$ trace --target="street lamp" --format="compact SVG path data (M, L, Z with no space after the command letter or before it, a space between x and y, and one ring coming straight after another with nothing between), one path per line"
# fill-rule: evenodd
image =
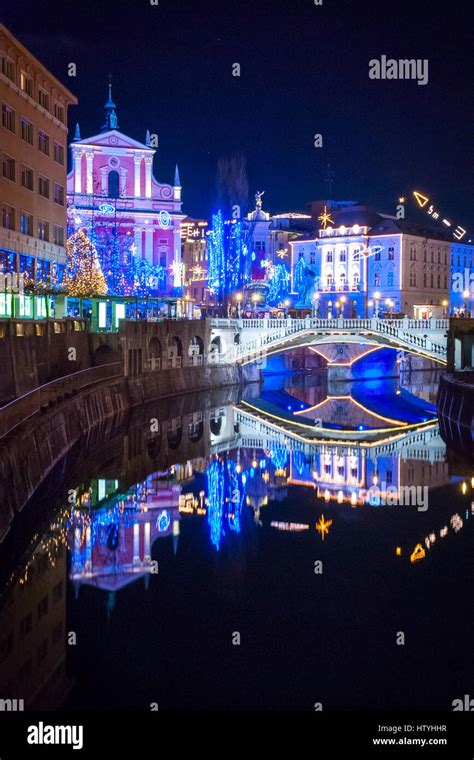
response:
M441 304L442 305L444 310L443 313L444 318L446 318L448 314L447 309L449 304L448 303L448 299L447 301L446 299L442 301Z
M251 297L251 300L254 306L254 313L256 316L257 312L257 304L259 300L259 296L257 293L253 293Z
M377 319L379 314L379 310L378 303L381 297L381 296L380 292L376 291L374 294L374 303L375 301L374 315Z
M390 314L392 313L392 308L393 310L394 302L390 299L388 297L385 301L385 303Z
M463 293L464 303L464 314L467 318L468 314L468 302L470 295L469 291L467 290L466 289ZM470 310L469 312L469 317L470 315Z
M236 295L237 309L238 318L241 319L242 307L243 294L241 293L237 293Z
M368 309L372 310L372 309L374 305L374 304L373 300L369 300L367 304L368 308Z
M344 312L345 304L347 300L347 297L344 295L340 297L341 307L341 311L340 316L342 317L344 316Z
M289 299L286 299L284 302L285 312L285 316L288 317L288 310L291 303Z

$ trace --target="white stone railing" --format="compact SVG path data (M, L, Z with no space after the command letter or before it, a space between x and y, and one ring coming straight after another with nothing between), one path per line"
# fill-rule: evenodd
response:
M241 343L235 348L238 359L258 353L284 342L287 338L305 332L325 335L347 333L358 334L362 333L377 334L393 338L401 347L405 346L414 349L419 349L435 357L446 358L446 349L445 334L449 326L449 320L439 319L424 320L400 319L380 319L376 318L360 319L322 319L309 317L304 319L258 319L232 320L213 320L213 322L226 322L226 327L241 331ZM259 331L255 338L251 337L252 331Z

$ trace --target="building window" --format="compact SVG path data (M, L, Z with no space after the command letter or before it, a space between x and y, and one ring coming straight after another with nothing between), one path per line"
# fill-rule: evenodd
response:
M7 204L2 204L2 226L7 229L14 230L15 228L15 209Z
M64 107L57 102L55 102L54 107L54 116L60 121L64 123Z
M310 264L315 264L316 262L316 255L315 251L311 251L310 254Z
M327 287L331 287L333 283L333 276L330 272L328 275L327 273L326 283L327 281Z
M434 276L432 272L431 275L431 288L434 288Z
M54 183L54 201L60 205L64 206L64 187L57 183Z
M20 76L20 89L26 94L31 98L33 94L33 81L31 77L23 71L21 71Z
M54 160L58 163L62 165L64 165L64 146L56 142L54 144Z
M38 239L45 241L49 241L49 224L46 220L38 219Z
M119 198L119 175L117 171L110 171L108 177L108 198Z
M22 139L32 145L33 145L33 124L23 117L21 119L21 135Z
M414 269L413 268L410 272L410 278L409 283L411 287L416 287L417 283L416 274L416 270Z
M40 174L38 184L39 190L39 194L45 198L49 198L50 193L49 186L49 179L41 175Z
M441 276L439 273L437 276L437 286L439 290L441 287Z
M64 246L65 242L65 239L64 228L60 226L56 225L54 225L54 231L53 229L54 237L54 242L55 244L60 246Z
M33 216L27 212L21 211L20 216L20 232L27 235L32 236L33 234Z
M344 248L340 253L340 262L346 262L346 251Z
M2 157L2 174L4 178L14 182L16 173L15 170L15 160L7 154L3 152Z
M32 613L30 612L21 620L20 625L20 637L22 638L29 634L32 630Z
M34 256L29 256L25 254L20 254L20 260L19 265L20 273L25 273L28 277L32 278L34 273Z
M379 286L380 284L380 275L379 273L375 273L374 276L374 286Z
M393 246L388 248L388 259L389 261L393 261L395 257L394 254L394 248Z
M428 274L424 273L423 278L423 283L424 287L427 287L427 275Z
M345 272L341 272L339 276L340 289L343 290L345 289L346 281L346 276Z
M427 253L426 249L424 249L423 254L423 260L426 264L427 260Z
M379 249L374 255L374 260L376 261L380 261L381 259L381 252Z
M23 187L30 190L34 190L34 184L33 171L29 166L22 165L21 170L21 183Z
M444 259L444 263L446 266L448 262L447 253L445 250Z
M333 251L331 250L330 249L327 253L327 263L332 263L333 261Z
M444 289L447 289L447 275L444 275Z
M387 468L386 473L386 483L387 485L391 485L393 481L393 475L392 470L388 470Z
M2 126L10 131L14 133L15 131L15 111L6 104L2 102Z
M15 82L15 66L12 60L3 55L1 61L1 73L13 82Z
M416 261L417 259L416 252L416 248L413 246L411 246L410 249L410 261Z
M39 103L44 109L49 111L49 93L45 90L41 88L39 88L38 95L38 101Z
M390 271L387 276L387 283L388 287L394 287L394 272Z
M49 156L49 136L41 130L38 133L38 149L45 154Z

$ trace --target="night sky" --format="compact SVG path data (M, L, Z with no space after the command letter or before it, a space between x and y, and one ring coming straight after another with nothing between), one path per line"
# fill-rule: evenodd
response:
M307 201L328 197L326 179L328 162L335 176L332 197L357 200L393 214L397 197L417 188L426 192L445 215L472 231L474 227L472 201L473 165L472 128L474 124L472 34L464 3L435 4L427 1L323 0L323 6L314 6L314 0L160 0L156 8L147 0L89 0L33 3L20 1L3 8L2 20L20 40L78 96L80 106L69 109L70 130L79 120L83 138L100 131L109 71L113 77L113 94L122 131L144 142L146 128L160 136L154 171L160 181L171 182L176 161L180 167L185 213L208 216L214 199L217 158L241 150L246 152L251 194L265 189L264 207L273 212L301 209ZM391 58L429 58L429 85L420 87L415 81L372 81L368 75L368 61L384 54ZM323 134L324 149L313 148L314 133ZM78 77L67 77L67 63L77 63ZM425 215L410 204L409 217L421 221ZM241 63L241 78L232 77L232 63Z

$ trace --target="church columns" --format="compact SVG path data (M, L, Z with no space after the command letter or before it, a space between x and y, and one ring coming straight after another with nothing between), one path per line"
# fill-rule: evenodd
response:
M128 170L121 166L120 171L120 195L124 198L127 194L126 190L127 178L127 171Z
M153 227L145 227L145 257L150 264L153 264Z
M151 525L149 521L144 524L144 555L143 560L146 565L151 561L151 544L150 540L151 534Z
M139 228L134 228L134 236L135 254L139 260L142 258L142 230Z
M140 524L136 522L133 526L133 566L137 565L140 561L139 552L139 536Z
M93 194L93 159L94 155L93 151L86 151L86 194Z
M136 198L141 198L141 165L142 157L140 156L134 155L134 194Z
M79 194L82 193L82 153L78 151L74 151L74 192Z
M101 167L100 171L101 173L101 191L103 195L107 195L107 176L108 172L107 167Z
M145 172L146 170L145 179L145 198L152 198L152 170L153 156L145 156Z

